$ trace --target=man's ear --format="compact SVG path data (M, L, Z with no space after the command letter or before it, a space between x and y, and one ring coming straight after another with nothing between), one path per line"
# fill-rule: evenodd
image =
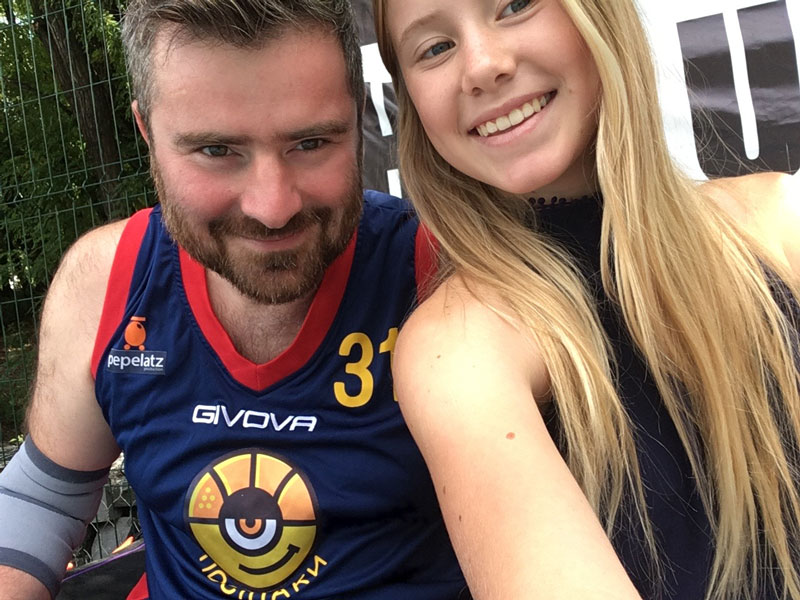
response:
M144 140L149 147L150 144L149 137L149 133L144 119L141 114L139 109L138 100L133 100L131 106L134 117L138 128Z

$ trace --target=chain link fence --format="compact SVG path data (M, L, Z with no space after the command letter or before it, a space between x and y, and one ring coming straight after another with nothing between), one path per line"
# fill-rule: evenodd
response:
M126 0L0 0L0 98L3 104L0 125L0 224L0 330L4 342L0 361L0 470L7 463L25 436L24 415L35 368L38 319L44 294L64 251L80 234L95 226L128 216L137 209L152 204L155 198L148 177L147 150L137 135L129 105L130 97L119 35L119 22ZM98 516L74 558L76 566L109 555L129 534L138 532L134 498L120 461L113 467Z

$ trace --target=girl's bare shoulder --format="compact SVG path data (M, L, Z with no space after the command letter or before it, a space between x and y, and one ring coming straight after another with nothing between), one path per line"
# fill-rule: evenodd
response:
M736 220L748 233L752 235L779 260L791 268L795 274L800 275L800 206L800 177L783 173L765 172L737 177L719 179L703 184L703 188L718 205Z
M525 382L537 398L539 390L549 390L549 381L536 342L492 289L456 275L443 282L430 297L415 310L401 330L396 349L393 369L398 376L413 374L416 381L420 382L426 379L437 380L465 373L467 365L472 365L487 377L489 372L496 376L511 377Z

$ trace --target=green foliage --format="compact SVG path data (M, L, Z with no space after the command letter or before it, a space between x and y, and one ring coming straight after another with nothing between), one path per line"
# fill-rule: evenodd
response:
M154 198L147 173L146 149L138 139L130 109L130 97L119 33L119 17L123 8L117 0L0 0L0 101L2 105L0 128L0 311L5 351L0 368L0 422L3 439L20 433L7 430L25 399L32 372L36 319L42 296L64 251L84 230L130 214L136 209L152 203Z
M24 419L25 405L35 365L35 354L31 341L33 337L30 323L26 323L22 325L27 331L14 328L4 329L3 336L6 343L3 353L0 357L0 380L4 381L0 388L0 436L3 441L12 442L20 437Z

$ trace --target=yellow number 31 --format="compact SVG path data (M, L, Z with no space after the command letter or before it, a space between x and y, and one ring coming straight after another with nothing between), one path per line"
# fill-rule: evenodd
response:
M340 345L339 352L340 356L352 358L354 353L361 354L359 358L345 364L345 373L358 377L360 381L360 391L354 395L349 394L346 390L344 382L336 381L333 386L335 396L338 402L346 407L353 408L360 407L368 403L372 398L374 387L374 379L370 367L374 358L374 347L372 342L366 334L359 332L355 332L346 336ZM398 329L394 327L389 330L386 338L379 346L379 353L390 353L390 364L398 333ZM354 350L358 347L359 351Z

